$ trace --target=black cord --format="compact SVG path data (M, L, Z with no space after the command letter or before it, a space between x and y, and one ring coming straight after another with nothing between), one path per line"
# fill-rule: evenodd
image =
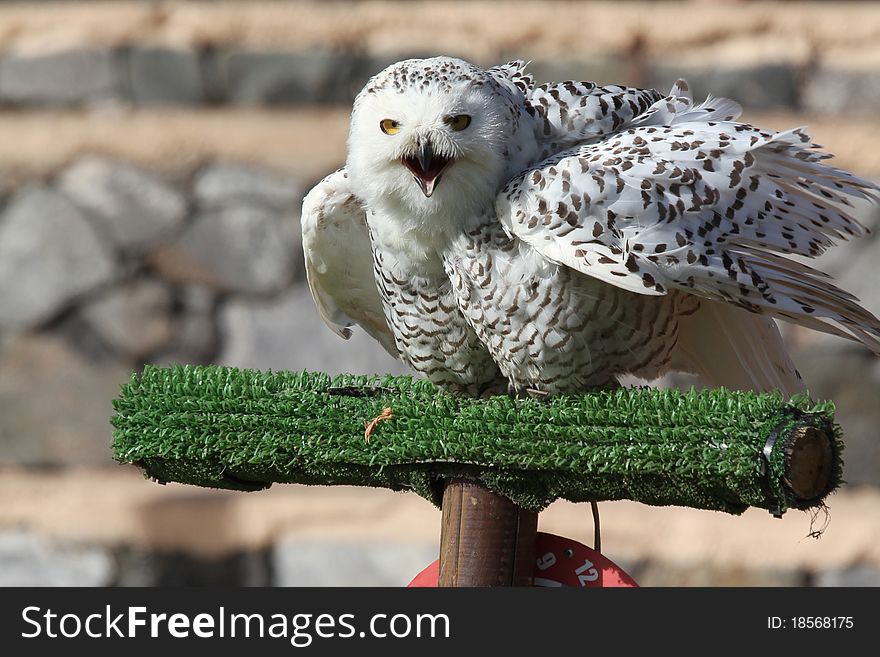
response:
M597 552L601 552L601 532L598 505L596 501L591 501L590 504L594 528L594 542L593 549Z

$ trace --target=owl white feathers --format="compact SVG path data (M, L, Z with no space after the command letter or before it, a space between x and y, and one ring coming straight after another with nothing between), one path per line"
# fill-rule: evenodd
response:
M880 201L880 188L823 162L830 156L819 151L803 131L772 132L737 122L741 110L734 101L710 98L695 106L685 82L679 80L667 97L655 91L577 82L535 85L520 61L484 70L461 60L442 57L396 63L372 78L354 102L346 166L323 180L306 197L301 218L309 287L324 321L345 338L358 323L392 353L439 385L474 395L506 390L569 393L613 385L625 373L651 380L672 369L698 373L707 384L761 391L779 389L789 396L804 386L786 352L773 317L860 341L880 354L880 322L824 274L786 256L816 256L839 240L862 234L854 200Z

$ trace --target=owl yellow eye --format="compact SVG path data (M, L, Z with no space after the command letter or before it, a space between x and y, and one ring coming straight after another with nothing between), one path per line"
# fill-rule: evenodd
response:
M380 122L380 128L384 133L389 135L393 135L399 132L400 128L400 124L396 121L391 119L385 119Z
M461 115L451 116L446 119L446 123L455 131L461 131L467 128L471 122L471 116L463 114Z

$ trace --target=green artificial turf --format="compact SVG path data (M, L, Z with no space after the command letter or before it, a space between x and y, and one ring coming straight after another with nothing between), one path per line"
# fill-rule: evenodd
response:
M713 390L695 391L622 389L539 400L499 396L481 400L445 393L427 382L404 377L338 376L306 372L262 372L210 366L146 367L142 374L134 374L114 402L114 449L118 461L137 464L153 479L251 491L282 482L325 485L344 484L411 490L438 504L443 478L459 476L476 480L527 508L538 511L559 497L573 501L630 499L653 505L677 505L739 513L751 505L776 511L816 506L841 483L841 442L831 403L812 403L805 395L787 403L778 395ZM795 499L783 482L787 430L806 425L821 427L833 440L834 463L828 490L812 500ZM387 408L393 418L377 423L368 443L364 436L364 425ZM770 434L779 434L768 457L762 455Z

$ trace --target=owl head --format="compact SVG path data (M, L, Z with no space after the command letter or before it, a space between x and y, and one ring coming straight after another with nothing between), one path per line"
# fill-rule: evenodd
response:
M445 57L398 62L372 78L355 99L349 137L347 166L354 191L373 209L409 217L411 221L433 225L442 220L468 217L491 205L496 194L513 173L519 171L536 152L534 129L526 112L522 89L515 84L504 67L485 70L461 60Z

